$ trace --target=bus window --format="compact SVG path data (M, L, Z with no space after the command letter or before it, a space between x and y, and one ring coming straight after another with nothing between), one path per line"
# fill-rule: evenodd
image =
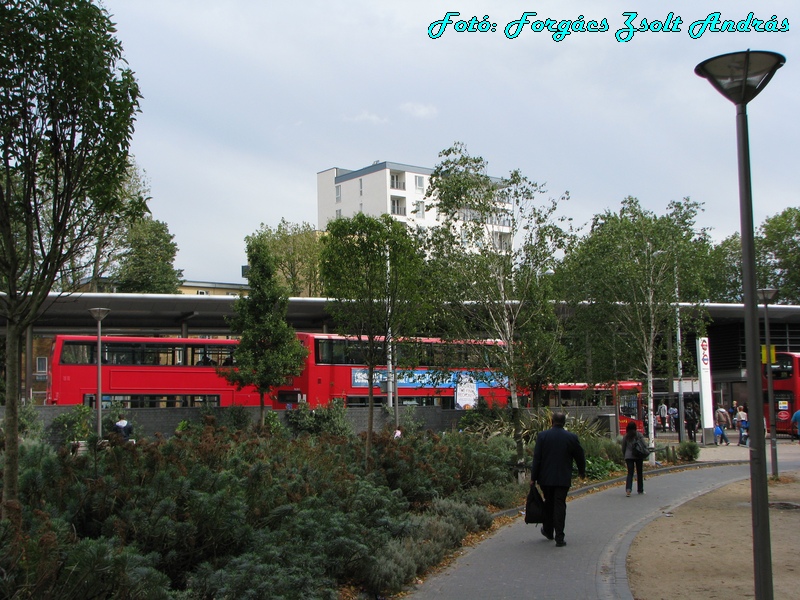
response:
M779 354L776 356L776 360L772 365L772 374L773 380L791 379L793 376L793 362L794 358L792 355L784 354Z
M90 343L78 342L65 342L61 352L61 364L79 365L82 364L95 364L95 360L94 355L96 351L96 346Z

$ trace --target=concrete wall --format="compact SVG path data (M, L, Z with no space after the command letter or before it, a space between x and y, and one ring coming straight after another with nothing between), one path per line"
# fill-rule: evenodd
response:
M135 426L133 438L152 438L156 436L171 437L181 421L202 422L203 408L141 408L128 410L124 413ZM457 428L459 419L466 413L462 410L447 410L436 407L413 407L400 409L401 425L408 417L425 429L429 429L439 432L451 431ZM601 417L614 407L570 407L566 410L569 417L581 417L589 421L599 417L605 428L613 427L617 420L612 417ZM368 421L368 408L356 407L347 409L347 417L356 433L366 431ZM42 418L46 432L57 415L70 411L70 406L36 406L37 411ZM374 412L373 431L380 431L386 428L394 429L394 414L377 406ZM258 419L259 407L245 407L254 422ZM5 407L0 407L0 420L5 417ZM215 412L223 413L227 409L221 408ZM617 432L609 431L609 435L616 436Z

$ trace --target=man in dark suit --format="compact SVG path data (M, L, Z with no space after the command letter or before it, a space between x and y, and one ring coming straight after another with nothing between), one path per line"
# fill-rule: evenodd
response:
M564 413L557 412L552 415L552 428L538 433L535 444L531 475L531 486L538 482L542 490L545 501L543 523L540 533L550 540L555 539L557 547L565 547L564 532L566 513L566 500L572 477L572 464L574 459L581 479L585 477L585 454L577 435L564 429L566 418Z

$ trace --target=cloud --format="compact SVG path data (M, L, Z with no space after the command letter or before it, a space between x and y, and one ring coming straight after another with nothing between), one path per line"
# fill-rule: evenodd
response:
M358 115L354 116L345 116L344 119L345 121L354 122L366 122L374 124L380 124L387 123L388 119L379 116L366 110L362 110Z
M415 118L422 119L428 119L436 117L438 113L438 110L435 106L412 102L408 102L401 105L400 109L404 112Z

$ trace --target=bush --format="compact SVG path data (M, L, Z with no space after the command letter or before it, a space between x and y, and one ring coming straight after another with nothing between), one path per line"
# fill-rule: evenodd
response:
M92 431L92 419L94 412L88 405L76 405L67 412L61 414L54 418L50 427L61 445L67 442L82 440L87 440Z
M42 439L44 431L44 424L32 402L26 401L21 404L18 410L18 432L21 437L31 440L38 440Z
M608 478L611 473L619 470L619 465L614 462L604 458L587 456L586 463L586 475L588 479L597 480L603 480Z
M236 431L243 431L248 429L252 424L249 411L242 406L234 405L228 407L223 411L221 411L220 420L221 424Z
M698 444L694 441L686 440L679 444L677 452L680 459L684 461L691 462L695 461L698 458L700 451Z
M299 404L297 408L286 411L285 416L288 427L295 436L303 433L314 434L326 433L339 436L351 436L353 432L348 420L344 401L340 399L335 399L325 408L310 409L306 403Z
M600 438L592 437L580 440L587 456L609 461L621 466L625 464L621 449L621 438L615 440L605 437Z
M336 598L336 587L345 584L363 587L375 595L402 588L410 579L441 561L469 533L490 527L489 506L519 506L524 493L508 465L514 442L499 435L488 439L455 433L440 437L429 432L412 432L395 439L391 430L375 435L373 469L366 473L363 440L349 435L264 436L220 426L210 413L201 424L192 425L168 440L159 438L126 445L110 444L81 456L28 440L20 447L20 524L12 536L9 522L0 525L0 597L22 597L40 581L64 598L95 596L161 598L167 589L173 598ZM59 582L66 559L78 578L71 589ZM85 406L61 419L62 429L82 423ZM109 577L87 573L88 564L97 564Z

